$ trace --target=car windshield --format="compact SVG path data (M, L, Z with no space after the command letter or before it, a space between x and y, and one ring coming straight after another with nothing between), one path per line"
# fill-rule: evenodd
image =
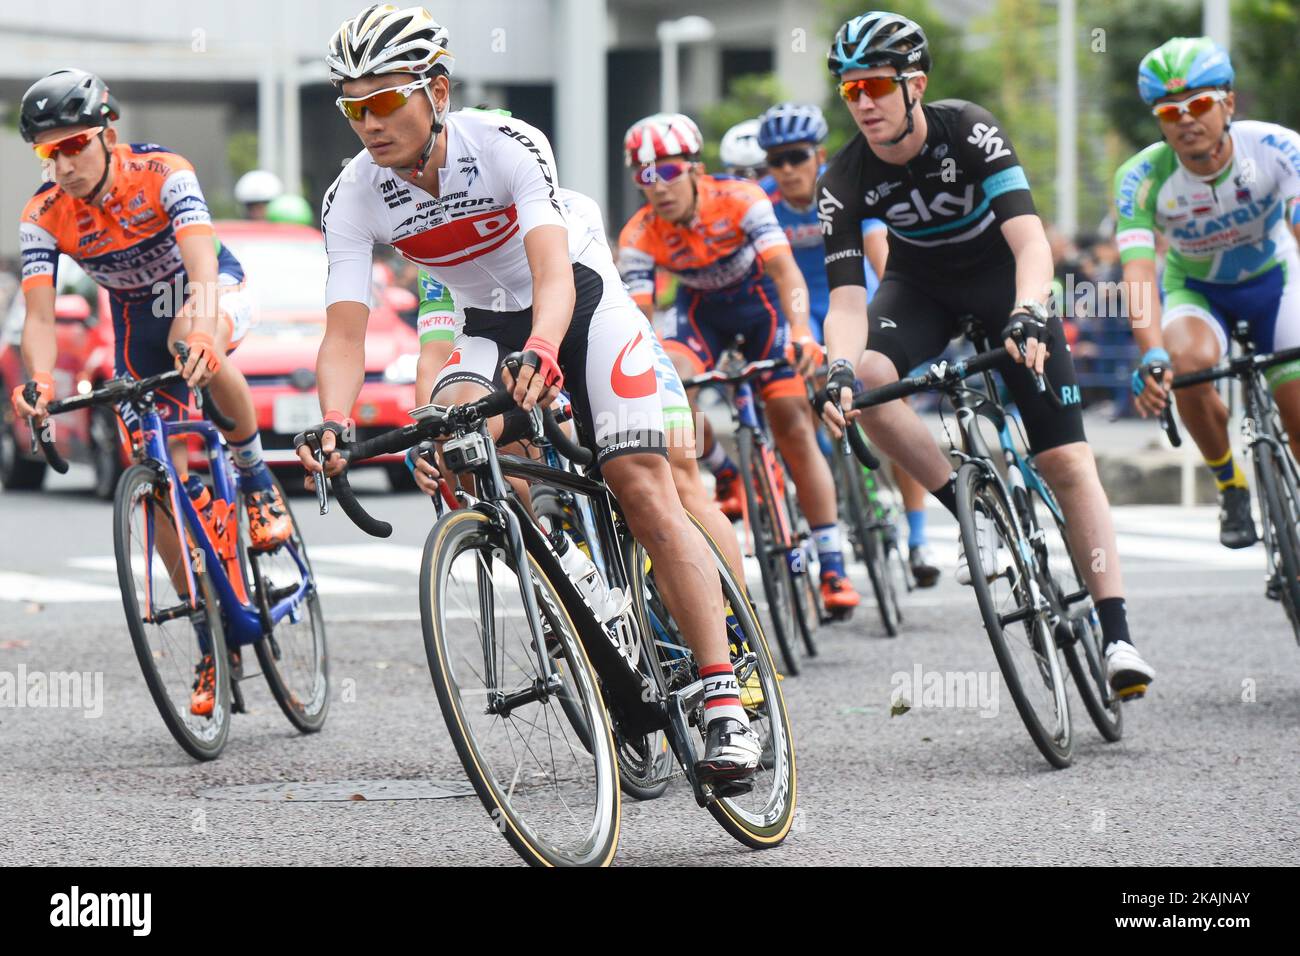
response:
M257 239L251 238L238 238L230 250L243 266L250 292L261 313L288 312L310 312L323 316L325 305L325 289L327 273L327 260L323 240L283 240Z

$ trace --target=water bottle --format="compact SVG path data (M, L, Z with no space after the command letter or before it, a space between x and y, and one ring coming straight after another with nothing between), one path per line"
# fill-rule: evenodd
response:
M607 623L624 612L627 602L620 588L607 588L597 568L587 555L573 543L568 534L558 530L550 535L550 540L568 577L577 587L602 623Z
M212 498L209 490L198 475L191 473L185 481L185 487L194 505L196 511L202 515L206 516L211 506Z

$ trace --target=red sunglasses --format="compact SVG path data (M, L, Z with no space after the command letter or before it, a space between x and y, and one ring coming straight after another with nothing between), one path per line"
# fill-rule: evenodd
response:
M34 144L33 149L39 160L46 161L52 159L60 153L69 156L74 156L82 152L103 130L94 132L84 132L46 143Z

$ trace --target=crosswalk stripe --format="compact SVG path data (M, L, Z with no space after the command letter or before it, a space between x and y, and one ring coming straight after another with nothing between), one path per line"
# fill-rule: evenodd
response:
M120 591L115 587L108 587L55 577L18 572L0 571L0 600L20 602L55 603L120 601Z

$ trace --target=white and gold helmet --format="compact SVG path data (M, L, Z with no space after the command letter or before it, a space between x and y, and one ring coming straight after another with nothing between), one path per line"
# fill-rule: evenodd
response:
M326 60L332 84L339 86L345 81L372 75L401 72L424 76L443 72L451 76L455 60L447 48L449 33L422 7L398 8L391 4L373 4L354 17L344 21L331 39Z

